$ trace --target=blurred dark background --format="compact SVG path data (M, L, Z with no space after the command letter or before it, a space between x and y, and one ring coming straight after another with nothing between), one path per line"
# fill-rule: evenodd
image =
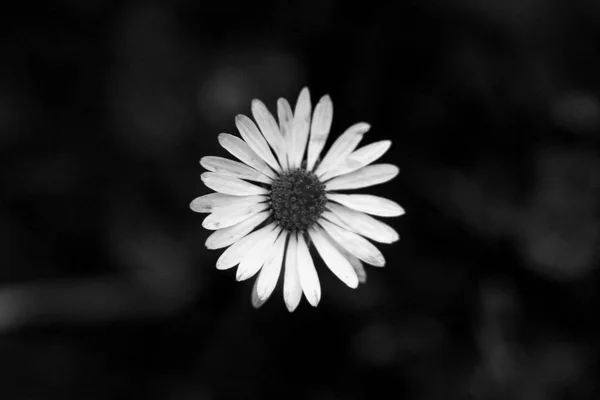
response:
M445 399L533 400L600 399L600 330L598 326L600 147L600 3L594 0L428 0L353 4L339 0L298 2L164 1L67 0L43 3L18 2L0 14L0 394L2 400L75 399L358 399L387 397L416 400ZM218 132L235 133L234 115L249 112L251 98L261 98L273 112L278 96L294 101L302 86L310 87L313 103L328 92L334 101L333 136L359 120L373 124L365 143L390 137L394 145L383 160L401 166L399 178L372 191L396 200L408 211L404 217L386 220L402 235L400 243L380 246L389 263L384 269L369 268L367 284L349 290L318 262L323 291L322 303L315 310L304 300L293 315L285 309L280 288L263 308L254 311L249 300L252 282L235 283L235 271L218 271L213 267L220 251L206 251L202 216L189 211L188 204L195 197L210 192L201 184L198 160L205 155L226 155L217 145Z

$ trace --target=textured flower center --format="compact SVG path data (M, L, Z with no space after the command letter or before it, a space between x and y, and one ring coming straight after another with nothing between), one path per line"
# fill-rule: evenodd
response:
M320 182L316 175L303 169L295 169L282 174L273 182L271 190L271 205L273 212L273 216L283 228L290 231L299 230L305 230L312 226L320 217L325 208L326 200L326 195L324 183Z

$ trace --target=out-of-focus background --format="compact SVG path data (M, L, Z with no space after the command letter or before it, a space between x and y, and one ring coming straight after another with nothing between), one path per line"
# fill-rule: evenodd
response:
M0 15L0 398L4 400L101 399L357 399L387 397L415 400L460 399L521 400L600 399L600 331L598 327L600 135L600 3L593 0L428 0L354 4L340 0L299 2L167 1L62 0L43 4L16 3ZM252 98L260 98L274 111L278 96L294 101L302 86L310 86L313 102L328 92L334 100L333 136L359 120L372 123L364 143L390 138L394 146L382 160L400 165L401 175L373 191L396 200L408 210L404 217L386 220L402 235L399 243L380 246L388 261L384 269L369 268L367 283L354 290L345 287L318 261L324 297L316 310L304 301L292 315L285 309L280 289L258 312L250 304L251 282L235 283L235 271L218 271L213 267L220 251L206 251L202 217L187 208L193 198L209 192L201 183L198 160L205 155L227 155L217 144L218 132L235 133L234 115L249 112Z

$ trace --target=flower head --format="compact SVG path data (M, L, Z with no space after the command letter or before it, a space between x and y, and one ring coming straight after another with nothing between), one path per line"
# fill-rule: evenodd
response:
M286 99L279 99L277 106L279 124L260 100L253 100L251 109L256 123L244 115L238 115L235 121L242 138L223 133L218 136L219 144L240 161L211 156L203 157L200 162L207 171L200 176L205 185L217 192L193 199L190 206L193 211L210 214L202 222L203 227L214 231L205 242L208 249L227 248L218 259L216 267L223 270L237 266L236 280L246 280L258 274L252 293L252 302L255 307L262 305L272 294L283 269L283 289L285 304L291 312L297 307L303 294L311 305L317 306L321 296L321 287L309 248L312 244L329 269L349 287L354 288L367 277L362 262L375 266L385 266L383 254L368 239L382 243L391 243L400 239L394 229L370 215L387 217L403 215L404 210L394 201L371 195L341 193L348 190L363 188L389 181L399 173L398 167L390 164L372 164L389 149L391 142L386 140L355 149L370 126L364 122L352 125L335 141L322 159L321 154L327 140L332 122L333 106L329 96L323 96L312 111L308 88L303 88L293 111Z

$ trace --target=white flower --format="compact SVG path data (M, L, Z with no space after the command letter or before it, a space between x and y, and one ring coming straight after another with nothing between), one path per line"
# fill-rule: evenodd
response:
M218 259L216 266L223 271L238 265L236 277L239 282L258 274L252 293L252 302L255 307L262 305L273 292L283 268L283 281L284 300L289 311L293 311L299 303L303 292L310 305L317 306L321 296L320 282L309 249L312 243L331 271L349 287L356 288L366 277L362 262L380 267L386 264L383 255L367 238L380 243L392 243L399 239L397 231L367 214L386 217L403 215L404 210L394 201L371 195L338 193L345 190L362 188L390 181L400 170L392 164L372 164L389 149L391 142L387 140L376 142L354 150L370 127L366 122L352 125L334 142L325 156L320 160L332 123L333 106L329 96L323 96L317 104L311 117L311 103L308 88L301 91L293 113L288 101L282 98L277 102L279 125L261 100L253 100L251 110L258 126L248 117L239 114L234 121L243 139L222 132L218 138L220 145L242 162L211 156L203 157L199 163L209 171L201 175L202 182L216 192L194 199L189 206L195 212L210 213L201 224L207 229L215 230L206 241L206 248L215 249L228 247Z

